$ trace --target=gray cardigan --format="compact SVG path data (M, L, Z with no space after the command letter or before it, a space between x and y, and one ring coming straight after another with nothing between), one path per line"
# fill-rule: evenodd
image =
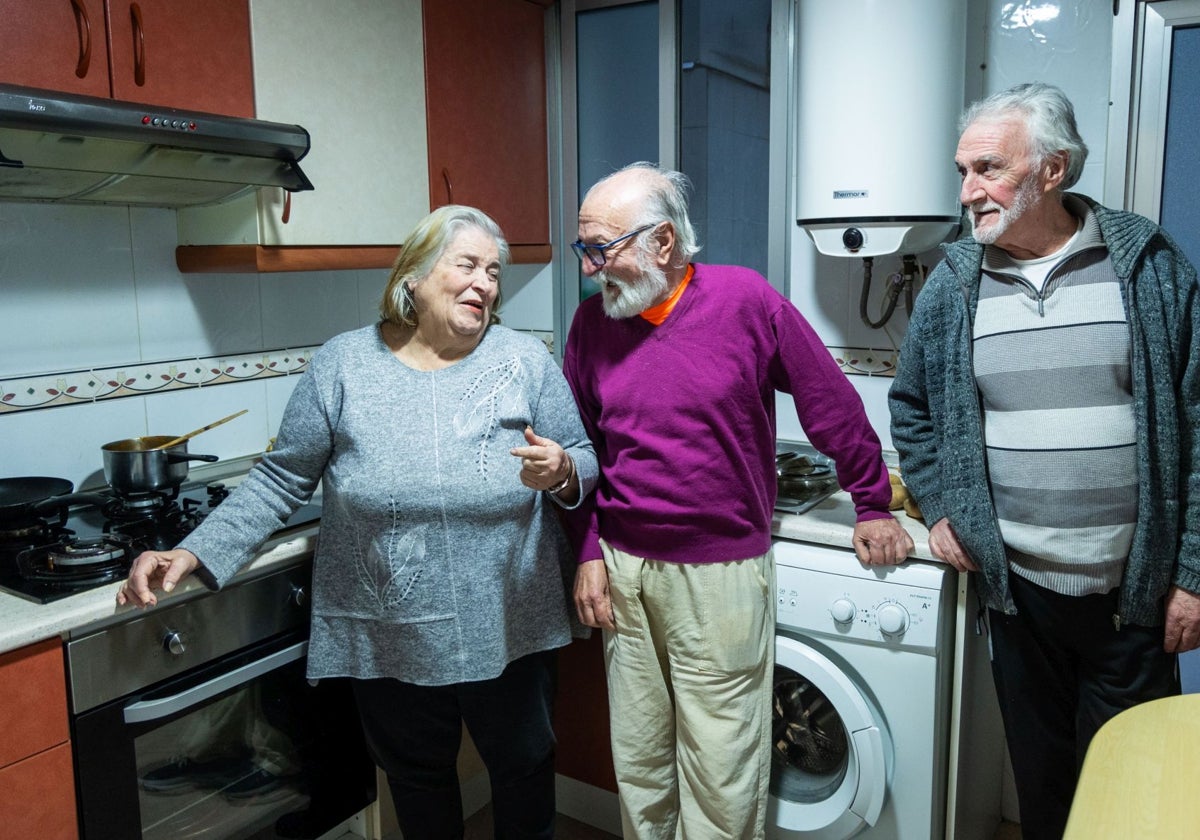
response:
M1200 369L1200 303L1196 272L1163 230L1142 216L1103 207L1079 195L1095 215L1122 288L1130 326L1139 473L1137 526L1121 586L1119 622L1154 625L1163 623L1163 598L1171 584L1200 593ZM989 607L1015 613L1009 589L1005 553L990 496L979 400L974 377L971 340L984 248L970 239L944 245L945 259L935 268L921 292L902 347L899 367L889 395L893 441L901 457L901 471L930 525L947 517L966 550L980 567L980 590Z
M323 483L321 529L314 564L312 628L308 676L395 677L415 684L436 685L493 678L518 657L568 644L572 629L566 588L575 569L549 494L524 487L518 479L520 464L508 451L524 444L524 427L561 444L575 461L583 496L592 491L599 470L562 373L540 340L493 325L470 356L443 370L418 372L397 360L373 325L332 338L314 356L287 406L275 447L232 494L181 545L201 558L201 577L214 588L226 583L279 524Z

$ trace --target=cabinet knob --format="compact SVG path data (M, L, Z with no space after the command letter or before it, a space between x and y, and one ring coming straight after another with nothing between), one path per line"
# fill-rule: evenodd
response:
M169 630L165 635L162 642L163 648L167 651L176 656L182 655L186 649L184 638L180 632Z

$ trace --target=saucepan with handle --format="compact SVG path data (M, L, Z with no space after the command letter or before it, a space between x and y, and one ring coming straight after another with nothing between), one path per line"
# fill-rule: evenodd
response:
M132 438L110 442L101 447L102 451L105 479L113 489L122 494L144 493L177 487L187 478L190 460L213 462L219 460L216 455L188 454L188 439L244 414L247 410L243 410L182 436L161 435Z
M107 443L101 446L105 479L114 490L123 494L145 493L177 487L187 478L190 460L213 462L219 460L217 455L189 454L187 441L163 448L175 438L167 435L130 438Z

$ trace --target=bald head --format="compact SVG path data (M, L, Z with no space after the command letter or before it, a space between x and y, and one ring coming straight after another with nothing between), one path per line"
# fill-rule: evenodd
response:
M597 182L586 194L579 213L580 229L586 228L615 237L627 231L648 225L658 226L664 222L669 223L673 240L671 268L683 270L699 250L687 208L688 179L681 173L644 162L629 165Z

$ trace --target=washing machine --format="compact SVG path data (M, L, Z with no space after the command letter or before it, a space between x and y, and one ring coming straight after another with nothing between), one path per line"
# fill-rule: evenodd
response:
M944 838L953 672L957 575L947 565L913 560L896 567L865 568L851 551L780 539L773 546L777 572L778 604L773 698L772 769L766 835L774 840L841 840L852 837L894 840Z

